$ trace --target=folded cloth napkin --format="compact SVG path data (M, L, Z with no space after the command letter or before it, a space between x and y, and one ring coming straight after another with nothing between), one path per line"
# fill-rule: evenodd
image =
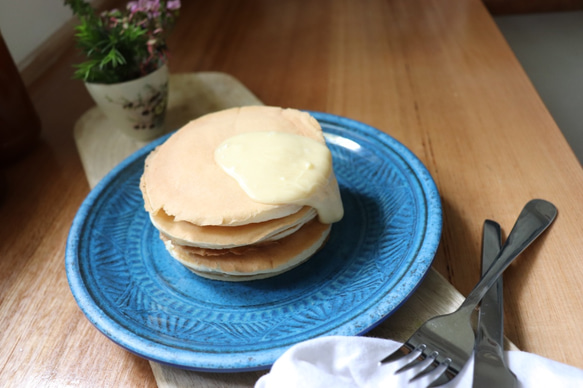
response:
M254 388L285 388L289 387L316 388L345 388L365 387L369 388L386 387L426 387L430 380L423 379L408 384L409 379L416 374L418 370L411 370L395 375L394 371L406 363L400 361L379 366L378 361L398 348L401 344L391 340L366 337L329 336L306 341L290 348L273 365L269 373L263 376L257 382ZM583 370L538 356L530 353L518 351L505 351L507 364L516 375L519 381L519 387L529 388L544 387L583 387ZM473 378L473 357L456 378L443 387L471 387Z

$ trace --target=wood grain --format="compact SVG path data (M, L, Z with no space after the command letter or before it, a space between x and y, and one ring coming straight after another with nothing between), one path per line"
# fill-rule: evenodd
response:
M438 185L444 209L443 237L433 267L465 295L478 280L481 225L485 218L496 219L507 233L523 205L534 196L555 202L560 214L548 232L519 258L505 274L506 334L520 349L583 368L583 339L576 324L583 321L580 280L583 276L583 228L579 225L583 215L583 170L483 4L477 0L322 0L317 2L304 0L216 0L201 2L184 2L181 16L169 43L172 52L171 73L216 71L233 75L266 104L316 110L345 116L373 125L401 141L424 162ZM75 122L93 105L81 83L70 79L77 54L69 47L52 68L30 86L31 95L44 125L40 143L20 160L2 168L7 186L0 207L0 377L0 386L59 386L148 387L157 384L148 363L111 343L85 320L70 294L63 266L64 249L70 223L89 188L72 134Z

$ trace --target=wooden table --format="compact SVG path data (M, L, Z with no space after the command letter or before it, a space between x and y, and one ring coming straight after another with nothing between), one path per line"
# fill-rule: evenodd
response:
M478 279L482 220L496 219L507 234L524 203L538 196L556 204L560 215L550 230L505 272L506 336L521 349L583 368L583 338L578 327L583 320L583 303L579 297L583 272L583 200L583 170L482 3L477 0L370 0L310 1L304 0L184 1L182 13L169 44L172 51L171 73L218 71L233 75L266 104L327 112L359 120L387 132L412 150L426 164L440 191L444 212L442 241L433 266L463 294L467 294ZM71 133L76 120L93 105L81 82L71 80L71 64L79 60L71 47L29 90L44 125L40 143L24 157L3 168L7 188L0 206L0 386L156 386L150 363L119 348L91 326L77 306L69 290L63 264L67 234L74 215L90 189Z

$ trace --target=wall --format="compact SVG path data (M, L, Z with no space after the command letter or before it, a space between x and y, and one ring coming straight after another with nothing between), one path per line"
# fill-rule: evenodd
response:
M0 30L15 62L22 68L30 60L29 56L54 33L70 19L72 15L69 9L63 5L63 0L0 0Z
M541 13L522 15L507 15L495 17L495 21L519 60L543 101L583 166L583 131L581 123L583 122L583 93L583 44L583 11Z

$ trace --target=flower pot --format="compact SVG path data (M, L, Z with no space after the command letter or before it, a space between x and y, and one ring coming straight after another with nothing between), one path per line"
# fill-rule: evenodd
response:
M168 99L168 81L169 75L167 65L164 65L157 70L141 78L125 82L113 84L85 83L87 89L97 105L114 126L126 135L138 140L151 140L160 136L164 133L164 122Z

